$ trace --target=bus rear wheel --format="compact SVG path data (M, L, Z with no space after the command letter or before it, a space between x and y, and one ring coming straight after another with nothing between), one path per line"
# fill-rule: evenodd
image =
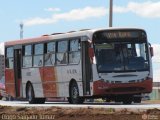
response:
M46 99L44 98L36 98L36 103L40 104L44 104Z
M29 104L44 104L45 102L45 98L35 98L34 89L33 91L33 87L30 83L27 87L27 98L29 102Z
M33 88L31 84L28 84L27 89L27 98L29 102L29 104L35 104L36 102L36 101Z
M84 98L80 97L79 95L79 91L77 83L74 81L73 81L70 86L69 92L69 96L70 96L68 99L69 103L74 104L82 104L84 102Z

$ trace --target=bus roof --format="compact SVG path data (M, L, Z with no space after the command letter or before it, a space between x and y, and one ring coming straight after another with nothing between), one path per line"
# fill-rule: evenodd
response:
M109 28L93 29L85 29L78 31L72 31L64 33L56 33L49 35L44 35L40 37L39 37L24 39L9 41L5 42L5 46L11 46L25 44L36 43L43 42L47 41L60 39L67 38L71 38L85 36L90 37L88 38L92 40L92 37L93 33L98 32L96 31L111 30L141 30L145 31L143 29L135 28L115 28L111 27L113 28Z

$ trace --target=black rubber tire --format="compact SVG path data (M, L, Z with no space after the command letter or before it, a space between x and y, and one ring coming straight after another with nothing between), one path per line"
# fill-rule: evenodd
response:
M44 98L36 98L36 103L39 104L44 104L46 99Z
M12 96L8 96L7 99L7 101L14 101L14 98Z
M2 98L4 97L0 96L0 100L2 100Z
M36 104L37 102L37 100L36 100L33 88L31 84L28 84L27 89L26 96L28 100L29 104Z
M30 84L28 84L27 89L27 95L26 95L29 102L29 104L44 104L46 99L44 98L35 98L34 89L33 91L33 86ZM29 96L30 96L30 97L29 98Z
M124 105L125 104L128 105L132 103L133 99L133 97L131 96L125 96L122 101Z
M77 104L83 104L85 100L84 98L80 97L79 98L79 103Z
M70 86L69 91L69 95L70 97L68 99L69 103L74 104L82 104L84 102L84 98L80 97L79 95L79 91L77 83L74 81L73 81Z
M135 103L141 103L141 97L135 97L133 101Z

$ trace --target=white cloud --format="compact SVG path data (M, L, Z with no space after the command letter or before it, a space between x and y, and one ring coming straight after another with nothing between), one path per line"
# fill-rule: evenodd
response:
M57 22L57 20L50 18L45 18L35 17L37 18L33 18L26 20L23 21L23 22L25 26L30 26L44 24L49 24Z
M160 83L160 78L159 80L160 77L160 73L159 75L160 71L160 44L153 44L152 46L154 50L154 55L152 59L153 63L153 78L154 82L158 82L159 81Z
M154 61L152 62L159 63L160 63L160 44L153 44L152 46L154 51L154 55L152 59Z
M62 13L56 13L51 16L47 18L45 18L37 17L24 20L24 25L29 26L43 24L52 24L57 22L61 20L70 21L83 20L91 18L95 18L102 17L108 14L109 8L101 7L86 7L84 8L74 9L68 12ZM113 9L114 13L125 13L130 12L142 17L149 18L160 18L160 2L154 2L150 0L149 1L141 2L130 2L125 6L120 6L114 5ZM59 8L47 8L46 11L50 11L55 12L61 11L61 9Z
M113 11L115 13L124 13L129 12L129 9L128 8L115 5L114 4Z
M104 16L107 14L107 9L103 7L87 7L79 9L74 9L68 12L64 13L57 13L52 15L51 17L47 18L43 18L37 17L25 20L24 21L24 25L29 26L41 24L49 24L57 22L61 20L72 21L79 20L83 20L91 18L96 18Z
M126 7L118 6L114 6L114 10L115 8L114 12L119 13L131 12L139 16L147 18L160 18L160 2L147 1L142 3L136 2L129 2L127 6Z
M158 66L158 67L153 69L153 81L156 82L160 82L160 73L159 75L160 71L160 64L154 64L154 66Z
M58 12L62 10L59 8L46 8L43 10L51 12Z

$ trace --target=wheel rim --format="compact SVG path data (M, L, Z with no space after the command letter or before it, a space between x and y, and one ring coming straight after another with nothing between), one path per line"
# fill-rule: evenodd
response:
M78 91L78 90L76 86L74 86L72 92L72 98L77 99L79 94Z
M28 100L31 101L32 99L32 90L31 86L29 86L28 91Z

